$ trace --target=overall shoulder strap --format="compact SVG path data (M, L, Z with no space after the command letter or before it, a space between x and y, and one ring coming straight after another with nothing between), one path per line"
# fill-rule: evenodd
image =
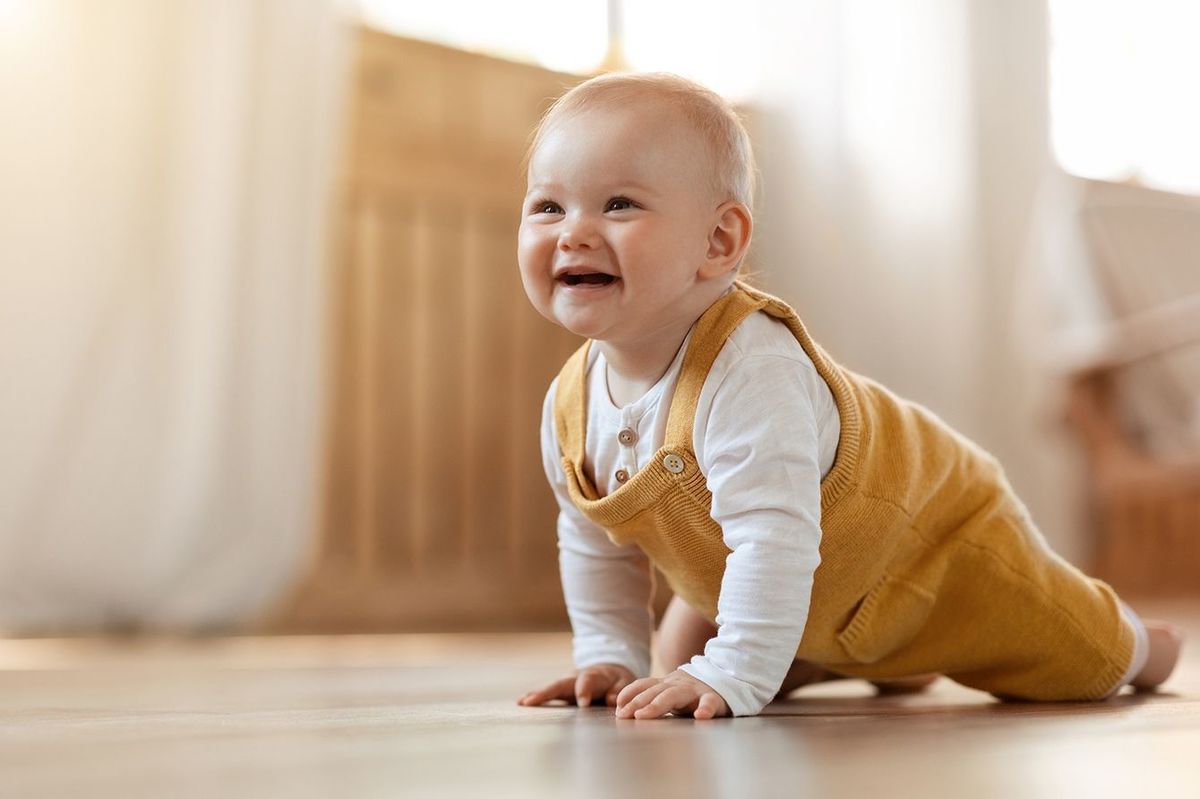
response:
M591 343L590 339L583 343L567 361L558 376L554 406L555 423L561 454L578 468L584 461L587 411L586 384L587 361Z
M768 303L768 298L751 296L740 281L734 284L734 288L711 305L697 321L683 362L668 416L664 445L674 448L691 449L695 411L702 388L713 363L729 336L744 319Z
M795 311L782 299L739 283L749 298L763 302L762 308L767 313L786 323L812 362L819 375L826 383L834 397L840 419L840 435L833 467L822 482L821 495L822 510L826 509L839 499L858 478L860 455L863 445L864 429L863 412L858 396L847 372L835 363L811 337Z

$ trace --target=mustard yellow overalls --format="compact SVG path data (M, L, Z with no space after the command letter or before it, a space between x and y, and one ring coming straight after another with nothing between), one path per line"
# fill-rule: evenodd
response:
M732 331L750 314L761 309L786 323L832 391L842 424L835 462L821 484L821 563L815 574L809 616L796 656L850 676L883 679L933 672L999 696L1039 700L1097 699L1106 696L1121 678L1133 657L1135 634L1110 586L1088 577L1050 550L1008 483L997 461L927 410L836 364L809 336L795 312L780 299L738 282L697 320L670 406L664 445L634 477L603 498L584 474L587 341L562 368L555 397L555 421L569 493L577 507L619 544L635 542L663 572L675 594L713 621L727 554L720 527L711 517L711 496L692 449L693 420L698 398L712 363Z

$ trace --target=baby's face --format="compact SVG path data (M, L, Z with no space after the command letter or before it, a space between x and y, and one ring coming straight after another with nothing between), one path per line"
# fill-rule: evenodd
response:
M693 313L699 287L696 274L708 249L708 234L716 223L717 200L712 188L709 150L701 137L647 103L634 103L617 110L587 110L552 125L531 159L519 235L518 255L522 280L529 299L542 315L580 336L633 345Z

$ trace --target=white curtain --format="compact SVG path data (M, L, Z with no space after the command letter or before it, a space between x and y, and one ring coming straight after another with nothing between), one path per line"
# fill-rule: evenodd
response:
M314 535L321 435L326 241L348 39L337 0L11 0L0 4L0 440L0 630L12 633L136 627L183 629L222 628L255 619L294 582Z
M974 133L964 109L972 106L976 89L969 76L967 43L972 8L955 0L917 0L882 4L873 0L815 0L764 6L763 85L751 105L756 118L763 193L756 221L757 262L772 274L772 285L803 308L807 322L840 359L907 396L930 404L954 424L976 435L987 424L979 410L980 388L974 371L982 330L979 324L983 267L976 243Z

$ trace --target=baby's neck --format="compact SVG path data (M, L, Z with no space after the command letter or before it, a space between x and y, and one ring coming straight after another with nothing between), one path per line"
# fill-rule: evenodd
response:
M690 329L707 308L721 296L730 291L731 287L718 288L716 294L702 297L689 308L681 309L678 317L636 340L614 341L595 341L605 357L610 397L615 405L623 407L637 400L658 382L670 367Z
M611 401L618 407L624 407L636 401L658 382L670 367L690 328L690 324L681 330L673 330L668 334L664 332L640 348L619 347L607 342L596 342L604 355L607 368L607 383Z

